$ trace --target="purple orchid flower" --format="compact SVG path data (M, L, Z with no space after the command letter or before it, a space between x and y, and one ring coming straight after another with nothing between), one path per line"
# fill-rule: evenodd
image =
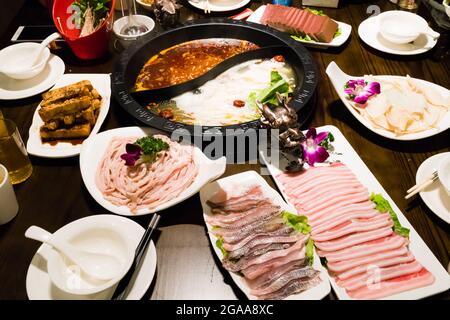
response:
M306 134L306 138L301 144L303 152L303 156L307 163L312 166L316 163L320 163L325 161L329 157L329 153L327 152L326 148L320 145L327 137L328 139L329 132L323 132L317 133L315 128L310 128Z
M136 163L140 158L142 153L142 149L139 145L133 144L126 144L126 153L125 153L120 156L122 160L125 160L125 165L128 166L134 166Z
M357 79L355 80L349 80L344 86L344 91L348 96L348 98L359 104L365 104L370 97L381 92L380 83L376 82L372 82L368 83L363 79Z

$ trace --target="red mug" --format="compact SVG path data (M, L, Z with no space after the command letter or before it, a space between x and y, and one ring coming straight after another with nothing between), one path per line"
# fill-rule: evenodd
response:
M105 54L108 49L108 45L113 23L115 0L111 0L110 5L110 9L108 15L99 28L93 33L83 37L79 37L81 30L75 27L74 18L74 12L71 8L71 5L75 0L54 0L52 14L54 23L60 33L78 58L88 60L99 58Z

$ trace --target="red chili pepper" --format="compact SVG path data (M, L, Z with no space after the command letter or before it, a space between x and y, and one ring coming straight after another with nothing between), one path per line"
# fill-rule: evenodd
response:
M278 55L274 57L274 60L278 62L285 62L285 58L281 55Z
M174 118L174 115L172 111L170 110L164 110L159 113L160 116L166 119L170 119L169 120Z
M234 100L233 103L234 106L240 108L244 107L245 105L245 101L239 100Z

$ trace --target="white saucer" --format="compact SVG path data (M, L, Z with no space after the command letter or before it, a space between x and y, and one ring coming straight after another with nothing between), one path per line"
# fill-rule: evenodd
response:
M16 80L8 77L0 72L0 100L9 100L20 99L30 97L40 93L48 89L54 85L64 73L65 67L63 60L55 55L51 54L47 64L43 71L40 74L33 78L25 80Z
M44 257L49 250L52 250L50 246L42 244L34 256L28 269L26 280L26 289L29 300L105 300L110 299L114 291L115 286L105 291L91 295L73 295L62 291L52 284L47 271L47 264ZM156 250L153 242L151 242L146 253L138 273L133 278L130 283L131 287L126 296L126 300L138 300L142 298L147 291L151 284L156 270L157 261ZM106 220L110 223L117 223L122 227L128 229L127 233L131 239L137 246L145 231L140 225L129 219L114 215L93 215L75 221L71 223L93 223ZM58 230L63 231L69 224Z
M397 55L414 55L423 53L429 51L436 45L437 41L428 36L421 34L413 43L401 44L394 44L384 39L379 32L379 16L371 17L365 20L359 25L358 30L359 37L368 45L380 51Z
M215 2L214 0L213 1L209 0L208 9L212 12L224 12L236 10L243 7L247 5L251 0L238 0L234 1L230 4L220 3L220 1ZM205 9L205 5L206 1L200 0L197 2L193 2L195 1L188 0L189 4L198 9L203 10Z
M440 180L436 180L433 184L426 188L424 191L420 192L420 196L428 207L439 217L446 222L450 224L450 198L439 181ZM437 154L425 160L420 166L416 174L416 183L421 183L434 172L438 167L440 159L445 156L450 156L450 152L446 152Z

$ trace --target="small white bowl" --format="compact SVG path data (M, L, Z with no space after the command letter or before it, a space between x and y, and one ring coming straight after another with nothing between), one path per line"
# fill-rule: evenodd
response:
M446 0L444 0L442 3L445 9L445 11L448 17L450 18L450 2Z
M5 48L0 51L0 71L9 77L14 79L21 80L33 78L43 71L44 67L45 67L50 56L50 51L47 47L44 50L39 61L31 68L21 69L21 65L27 60L31 58L35 58L35 55L30 54L33 50L37 51L40 47L39 43L26 42L12 45Z
M113 27L113 31L115 35L119 40L124 47L126 47L139 38L151 32L155 28L155 23L153 19L147 16L143 15L134 15L134 19L138 22L144 24L148 30L138 36L134 36L124 35L120 33L122 29L127 23L128 17L126 16L119 19L114 22Z
M440 182L449 196L450 196L450 156L446 156L440 161L438 169L438 177L440 181Z
M395 10L387 11L382 13L378 16L380 24L380 32L383 37L390 42L397 44L405 44L415 40L423 33L434 34L435 37L439 37L439 34L435 32L431 29L423 18L416 14L410 12Z
M146 3L142 0L137 0L135 1L146 10L148 11L152 11L153 9L153 5L154 1L153 0L151 4Z
M105 281L94 279L83 273L78 266L74 265L57 251L52 249L47 256L47 266L49 277L53 284L62 291L77 295L88 295L101 292L107 290L119 282L124 276L132 264L134 257L135 247L129 236L125 227L120 225L117 221L112 219L108 221L106 216L98 216L98 218L90 219L79 219L69 224L55 232L54 236L65 240L80 249L92 252L98 252L115 256L122 264L122 272L115 278Z

